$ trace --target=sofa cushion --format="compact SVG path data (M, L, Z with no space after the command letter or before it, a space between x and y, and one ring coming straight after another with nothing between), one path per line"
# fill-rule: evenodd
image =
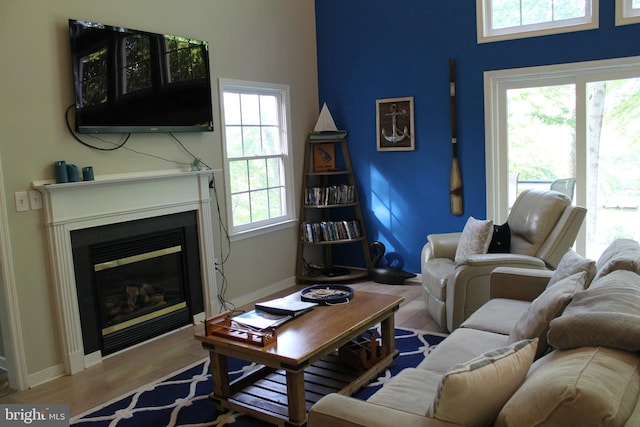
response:
M516 323L509 336L509 342L512 343L524 339L537 337L540 339L538 346L536 357L540 356L546 352L548 348L547 339L546 337L550 322L564 311L566 306L570 303L575 293L583 290L584 285L587 273L583 271L572 275L556 283L552 286L546 288L542 294L532 301L527 310Z
M576 273L583 271L587 273L584 288L588 287L596 273L595 261L582 256L571 249L569 249L561 259L556 269L552 275L547 286L551 286L559 281Z
M634 272L626 270L616 270L604 276L593 282L589 288L589 290L614 286L622 286L636 288L640 289L640 276Z
M491 242L491 238L493 233L493 220L478 220L470 215L466 223L456 249L455 262L458 264L465 262L471 255L487 253L488 248Z
M465 363L457 365L444 375L440 382L436 397L428 412L430 417L445 421L471 426L483 426L491 424L505 403L523 382L533 360L537 344L537 339L521 341L505 347L488 352Z
M599 279L616 270L626 270L633 271L640 274L640 244L634 240L628 239L617 239L608 246L602 254L596 263L597 272L594 278L594 282Z
M418 366L418 368L430 370L438 373L443 374L450 370L455 364L463 363L488 351L508 345L508 336L479 330L464 328L458 328L443 341L436 346L429 354Z
M494 298L484 304L462 323L461 327L474 329L491 332L508 336L517 322L528 309L531 302L512 299L500 298Z
M488 250L488 253L509 253L511 248L511 231L508 222L503 223L505 224L499 225L494 224L493 228L493 232L492 236Z
M368 402L383 406L392 408L415 414L424 416L427 412L436 394L442 375L430 371L414 368L406 368L386 382L383 387L367 399Z
M623 283L582 291L577 293L562 315L552 321L549 328L548 337L549 344L559 349L568 349L586 346L603 346L630 351L640 351L640 313L638 309L640 305L640 287L627 285ZM622 270L610 273L607 277L612 278L619 277L622 282L626 276L638 276L630 272Z
M632 353L599 347L584 347L579 349L563 351L554 351L534 363L525 381L504 406L497 417L495 426L602 426L622 426L633 410L640 388L640 376L636 373L639 366L639 356Z

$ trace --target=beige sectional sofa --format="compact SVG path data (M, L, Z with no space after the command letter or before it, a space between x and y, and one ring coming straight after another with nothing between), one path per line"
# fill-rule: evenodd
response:
M366 401L337 394L326 395L310 409L308 423L309 427L372 426L538 426L639 426L640 419L640 245L633 240L618 239L608 247L597 262L585 259L571 251L567 252L554 272L508 267L497 268L491 276L491 299L472 315L431 352L419 366L402 370Z

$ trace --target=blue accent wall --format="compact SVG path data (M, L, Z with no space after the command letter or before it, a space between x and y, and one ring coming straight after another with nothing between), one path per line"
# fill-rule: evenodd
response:
M566 63L640 55L640 24L615 27L614 0L600 0L600 29L580 32L482 44L477 44L475 2L468 0L316 0L317 45L320 104L326 102L338 127L348 130L349 145L369 241L380 240L387 246L387 260L398 259L392 264L413 272L420 272L420 252L428 234L461 230L468 217L485 218L486 214L483 72L493 70ZM376 147L376 99L414 96L416 151L377 152ZM455 217L449 210L449 175L451 160L450 105L449 92L449 58L456 60L458 149L464 188L464 214Z

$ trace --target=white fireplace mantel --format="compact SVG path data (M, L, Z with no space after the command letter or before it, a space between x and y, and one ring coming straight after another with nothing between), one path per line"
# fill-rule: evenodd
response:
M49 236L50 256L58 313L58 322L61 333L65 372L70 375L84 370L86 366L78 304L70 232L75 230L189 211L197 211L205 317L217 312L217 289L215 275L213 230L209 182L214 170L194 171L165 170L139 173L96 176L96 180L59 184L48 181L35 181L32 185L43 194L45 222Z

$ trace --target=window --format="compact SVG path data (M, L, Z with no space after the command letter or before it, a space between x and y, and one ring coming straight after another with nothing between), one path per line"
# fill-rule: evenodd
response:
M640 226L637 217L640 206L640 126L636 119L640 113L640 57L510 70L485 72L486 106L487 217L504 222L510 206L519 192L526 188L551 189L559 180L564 184L562 188L576 204L587 208L587 216L576 243L576 250L590 258L597 259L605 247L614 239L622 237L640 240Z
M478 43L528 37L598 28L598 0L476 0Z
M220 79L220 88L224 134L223 139L229 228L231 235L260 230L279 224L285 224L293 220L293 191L288 131L289 91L287 86Z
M624 25L629 24L640 23L640 0L616 0L616 25Z

